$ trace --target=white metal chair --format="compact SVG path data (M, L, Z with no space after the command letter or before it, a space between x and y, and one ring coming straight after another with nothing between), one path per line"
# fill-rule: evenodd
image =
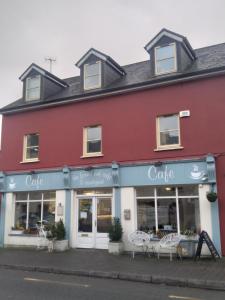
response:
M48 233L45 229L45 226L40 223L38 223L36 224L37 228L38 235L37 244L37 249L42 249L42 248L47 246L48 248L48 252L52 252L54 250L53 247L53 241L49 240L48 241L47 234Z
M141 248L142 251L146 253L151 249L153 249L153 247L151 247L150 240L150 235L142 231L140 231L136 230L128 235L128 240L132 246L133 247L132 256L134 260L135 253L137 248Z
M182 235L176 233L172 233L165 235L159 242L157 246L156 245L155 250L157 253L158 260L160 257L160 251L164 249L169 251L170 257L170 261L172 261L172 253L173 253L175 249L175 251L179 256L181 259L181 256L179 252L178 253L177 248L182 238Z

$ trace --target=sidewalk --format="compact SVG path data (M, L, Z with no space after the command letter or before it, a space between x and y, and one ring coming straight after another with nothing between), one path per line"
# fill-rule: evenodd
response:
M185 259L181 261L176 259L170 262L168 257L158 259L153 257L146 257L143 255L136 255L134 261L128 253L120 256L109 255L107 251L103 250L83 249L76 249L61 253L49 253L45 250L40 251L36 250L18 249L0 249L0 268L17 269L31 271L57 273L72 275L87 276L144 282L153 283L163 283L169 285L192 287L220 290L225 290L225 259L216 260L204 258L196 262L190 259Z

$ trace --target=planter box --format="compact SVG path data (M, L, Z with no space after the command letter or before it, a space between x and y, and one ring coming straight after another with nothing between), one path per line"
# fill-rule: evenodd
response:
M123 252L123 243L121 242L109 242L108 247L108 252L111 254L119 255L120 254Z
M53 249L58 252L62 252L67 250L69 249L69 245L68 240L55 240L54 242Z

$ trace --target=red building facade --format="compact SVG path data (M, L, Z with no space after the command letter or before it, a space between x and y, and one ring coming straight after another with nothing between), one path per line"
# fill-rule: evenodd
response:
M114 90L110 88L110 83L106 83L106 88L93 94L89 91L79 99L77 95L68 97L48 98L41 103L37 101L24 103L17 102L13 105L3 108L2 147L0 153L0 169L2 173L2 185L10 183L6 177L46 172L62 169L66 166L71 170L83 170L88 173L88 168L104 168L110 166L115 161L121 171L118 175L123 183L123 167L131 166L157 166L157 163L166 165L183 163L189 161L196 165L198 160L206 162L206 169L210 172L207 162L208 155L214 159L213 168L216 173L216 177L210 181L210 173L204 173L197 183L199 191L200 211L199 220L200 228L206 230L204 226L210 217L211 236L218 248L225 256L225 179L224 175L225 165L225 141L223 137L223 129L225 90L225 59L219 66L211 64L210 69L203 69L203 60L200 51L205 55L206 49L193 50L185 39L180 42L180 35L164 31L157 35L158 39L151 41L149 51L162 43L162 48L172 44L170 39L176 43L180 43L187 53L195 52L197 57L193 57L193 62L187 62L188 67L178 70L180 63L187 60L177 44L177 55L176 60L177 72L174 78L174 72L164 75L151 75L147 81L135 83L130 86L115 86ZM148 203L143 204L143 197L138 198L139 186L146 187L146 183L128 184L119 184L119 188L114 182L112 197L117 198L117 189L121 189L118 203L111 207L111 215L119 215L122 219L125 210L130 209L130 213L138 214L136 221L128 220L122 220L125 230L125 234L129 235L128 228L131 222L134 229L150 218L146 211L150 212ZM179 121L179 145L175 147L158 147L156 135L161 134L157 124L159 116L172 116L177 114ZM101 155L84 155L83 149L84 143L84 128L101 126ZM38 160L32 161L24 161L24 136L35 133L39 135L38 146ZM166 218L160 211L160 207L158 203L158 212L156 224L147 228L152 230L169 229L177 230L177 225L171 225L169 220L161 221ZM205 213L206 192L212 190L217 191L218 197L215 207ZM82 203L66 206L67 197L65 193L65 216L73 207L74 212L65 223L69 224L77 208L80 214L87 216L86 212L81 210ZM135 190L134 202L140 203L140 207L133 211L127 203L131 187ZM188 207L182 204L176 209L180 232L184 221L187 230L189 221L181 220L183 212L181 207ZM192 186L184 179L183 184L168 182L162 186L178 190L180 186ZM79 219L77 229L68 228L71 240L82 231ZM81 59L88 63L96 60L96 56L101 59L101 55L97 52ZM211 46L224 58L225 45ZM15 243L5 237L9 232L4 228L3 238L5 245ZM89 186L84 184L83 188L97 189L98 183L93 183ZM31 67L24 76L40 71ZM27 190L24 188L10 192L16 195ZM163 184L156 181L153 188L157 189ZM129 66L121 76L129 76ZM10 220L5 220L5 228L14 221ZM17 201L12 198L6 196L6 202ZM101 76L106 76L106 67L101 72ZM71 245L79 246L79 242L71 241ZM2 189L5 194L10 194L6 187ZM141 209L145 209L144 217L140 214ZM77 186L78 195L83 186ZM193 201L198 197L193 195L189 197ZM114 61L108 61L115 64L114 69L119 68ZM5 213L11 209L8 203ZM132 76L136 75L133 64ZM88 242L86 240L82 245L86 247ZM177 204L182 197L177 196ZM100 184L99 188L109 186ZM151 55L151 67L154 60ZM137 72L146 71L139 68ZM158 59L155 53L155 64ZM55 190L63 190L55 186ZM30 225L28 218L26 227ZM118 82L118 77L112 83ZM79 60L78 65L84 63ZM193 65L197 65L195 71Z

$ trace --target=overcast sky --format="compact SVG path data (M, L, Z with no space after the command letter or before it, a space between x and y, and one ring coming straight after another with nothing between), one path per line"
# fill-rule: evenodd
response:
M44 68L49 69L49 65L44 61L47 56L55 57L57 61L53 67L53 73L60 78L72 77L79 74L79 70L74 65L89 48L93 47L109 55L122 65L144 60L149 57L143 47L156 34L164 27L184 35L188 38L193 48L197 48L218 43L225 42L225 0L35 0L0 0L0 107L5 105L21 97L22 85L18 78L32 62L37 64Z

